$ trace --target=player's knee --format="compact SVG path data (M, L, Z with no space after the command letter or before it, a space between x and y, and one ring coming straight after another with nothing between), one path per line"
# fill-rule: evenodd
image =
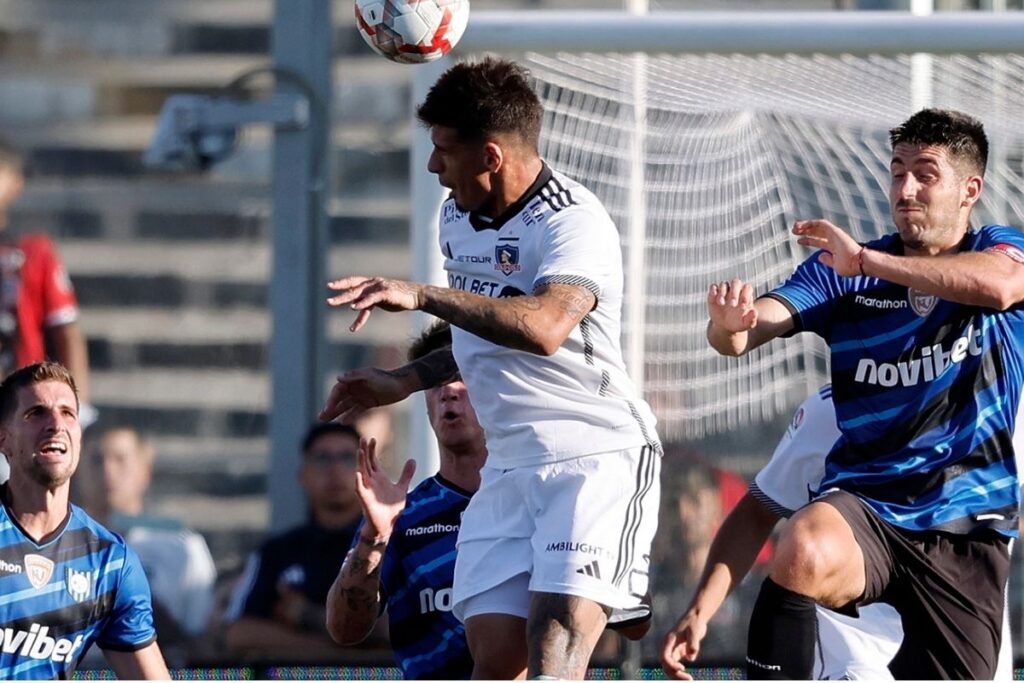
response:
M834 593L836 587L831 585L841 573L841 566L850 556L842 541L830 528L828 524L822 524L821 520L810 515L803 517L794 517L783 531L777 547L770 574L773 581L790 590L820 600Z

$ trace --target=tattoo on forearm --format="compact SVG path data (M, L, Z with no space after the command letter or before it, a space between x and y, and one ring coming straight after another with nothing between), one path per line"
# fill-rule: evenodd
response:
M424 310L476 335L500 345L526 350L533 350L539 338L553 319L541 296L550 295L557 310L575 325L593 308L595 296L583 287L571 285L551 284L538 290L538 295L527 295L503 298L499 300L450 288L428 287L428 295Z
M579 287L558 287L550 289L553 296L566 316L578 320L586 316L594 306L595 298L591 292Z
M387 540L368 539L360 534L358 537L358 542L372 549L377 549L383 551L387 545Z
M415 372L423 388L427 389L444 385L459 378L459 369L456 363L450 345L436 350L404 366L408 371Z
M370 612L377 610L378 599L378 595L376 591L369 591L361 587L349 587L340 589L343 598L348 609L355 612Z

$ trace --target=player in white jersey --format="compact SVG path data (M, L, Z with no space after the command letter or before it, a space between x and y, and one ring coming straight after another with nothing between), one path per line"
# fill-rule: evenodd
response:
M453 346L395 371L363 369L340 376L320 418L350 420L369 407L402 399L412 392L447 381L458 366L485 430L489 454L480 489L465 512L459 536L453 611L464 620L477 678L512 678L527 665L528 674L581 679L597 639L606 624L621 625L649 618L650 608L641 601L647 590L649 553L657 518L661 450L650 408L639 398L624 368L620 346L623 275L618 231L593 193L548 167L537 153L543 110L523 68L511 62L491 58L454 66L439 78L416 114L430 130L434 149L427 166L451 192L441 211L440 240L450 287L442 288L381 278L349 277L332 283L331 305L350 305L359 312L351 330L359 330L372 309L425 311L452 323Z
M801 403L768 463L756 476L747 493L719 529L713 542L695 595L674 628L665 638L662 653L663 666L670 678L691 679L684 666L696 659L708 624L731 589L743 580L763 544L780 518L787 518L810 501L824 475L825 457L839 436L829 384ZM900 616L892 606L880 602L858 608L859 619L817 606L818 625L814 677L821 680L861 679L868 680L893 680L887 666L901 646L903 631ZM1004 614L1002 643L995 680L1008 681L1013 677L1008 614Z

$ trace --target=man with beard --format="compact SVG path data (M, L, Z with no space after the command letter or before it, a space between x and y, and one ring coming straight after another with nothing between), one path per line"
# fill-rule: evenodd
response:
M82 429L79 420L79 404L75 383L69 371L59 364L44 361L14 371L0 385L0 447L10 463L10 479L0 490L0 592L5 596L0 608L0 680L69 678L84 653L95 641L118 676L129 679L169 679L169 674L156 641L149 587L137 556L125 544L122 538L107 530L69 501L70 480L80 461Z
M897 231L863 245L826 219L797 221L792 229L800 244L818 249L782 284L755 301L752 287L738 279L709 286L707 340L722 355L740 356L777 337L807 331L829 343L834 407L841 436L828 451L818 498L794 514L783 529L771 567L751 616L747 661L749 678L805 679L812 675L818 604L855 616L859 607L885 601L900 613L905 637L889 668L897 679L992 678L996 669L1009 568L1009 545L1018 534L1019 481L1012 443L1024 372L1024 238L1019 230L998 224L972 229L971 212L981 197L989 143L981 122L960 112L926 108L891 130L889 202Z

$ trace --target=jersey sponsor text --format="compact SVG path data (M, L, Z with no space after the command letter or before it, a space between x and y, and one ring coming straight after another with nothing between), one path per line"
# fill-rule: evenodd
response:
M430 587L426 587L420 591L419 595L420 605L420 614L427 614L434 611L451 612L452 608L452 588L450 587L435 591Z
M920 357L894 363L877 363L874 359L864 358L859 361L855 377L856 382L886 387L901 386L913 386L923 382L930 382L941 375L952 364L960 363L969 356L980 356L983 352L981 340L981 332L970 325L964 335L954 342L947 353L940 344L922 347Z
M0 632L2 639L0 650L6 654L16 654L38 660L51 660L55 662L69 662L73 660L84 639L83 635L78 635L73 640L65 638L52 638L48 636L49 627L33 623L28 631L19 630L11 628L3 628Z
M435 523L430 525L406 528L405 536L417 536L430 534L453 533L457 533L460 525L454 524Z
M854 299L855 303L863 305L871 308L884 309L900 309L905 308L910 304L905 300L893 300L872 298L861 295L856 295Z
M469 278L464 275L460 275L448 273L449 288L457 289L494 298L497 296L496 290L501 286L500 283L476 278Z

